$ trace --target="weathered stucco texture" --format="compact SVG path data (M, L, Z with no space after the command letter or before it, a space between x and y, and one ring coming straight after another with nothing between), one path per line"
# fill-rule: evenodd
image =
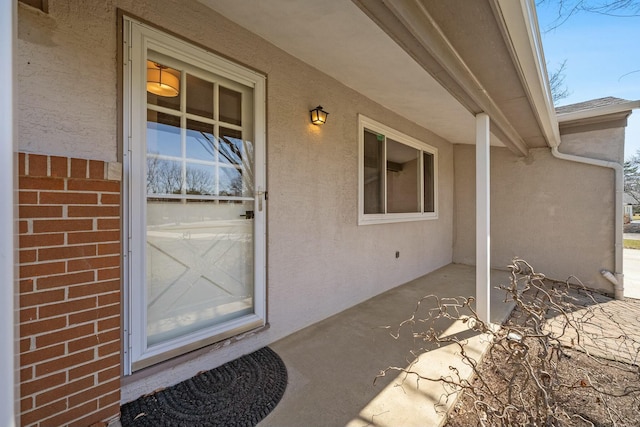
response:
M581 132L571 129L571 133L564 133L561 125L561 136L562 144L559 150L564 153L598 159L623 163L624 159L624 149L625 127L608 127L612 125L626 126L626 120L606 123L601 124L602 129L597 129Z
M206 351L182 364L128 383L121 392L124 401L173 383L266 345L297 330L398 285L452 262L453 198L453 146L429 131L398 116L194 1L99 1L51 2L49 16L21 7L19 13L18 61L20 122L20 147L22 151L66 155L121 162L118 145L117 40L117 8L266 74L267 78L268 244L268 329L216 350ZM357 225L358 114L363 114L439 149L439 220L361 226ZM326 125L319 127L309 124L308 111L320 103L330 114Z
M611 284L600 276L600 269L613 271L615 266L614 237L614 200L615 196L614 173L612 169L555 159L549 149L533 149L527 158L516 157L506 149L493 147L491 151L491 264L496 268L505 268L515 255L525 259L539 271L552 278L564 280L573 274L589 286L613 292ZM454 262L475 265L475 147L456 145L454 149L456 174ZM608 129L562 136L561 152L583 155L590 153L595 158L619 161L624 132L619 129Z
M51 2L49 15L20 4L18 10L17 70L18 128L18 142L20 151L73 157L107 161L115 161L117 156L115 135L117 125L116 80L116 41L114 31L104 31L109 27L115 27L114 6L108 2L87 1L83 2Z

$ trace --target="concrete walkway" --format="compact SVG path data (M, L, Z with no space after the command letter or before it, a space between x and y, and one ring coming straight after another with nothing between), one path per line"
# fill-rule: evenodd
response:
M434 348L413 356L410 351L425 343L416 343L406 334L395 341L386 325L396 326L411 316L419 299L432 293L442 298L475 295L475 267L452 264L385 293L276 342L271 347L284 359L289 375L289 385L282 400L270 415L260 423L259 427L338 426L360 427L369 426L439 426L445 418L436 412L434 405L443 394L442 385L424 381L417 384L414 379L391 373L373 384L377 374L388 366L410 367L424 375L439 377L450 373L449 366L457 366L463 376L470 376L470 369L462 364L456 355L458 348L453 345ZM441 324L444 336L453 335L469 340L466 351L478 358L489 345L484 336L472 334L465 323ZM504 293L494 289L491 300L493 322L502 322L511 307L503 303ZM508 272L492 271L492 286L508 283Z
M624 249L624 293L625 297L630 298L640 299L640 250L634 249ZM639 235L637 234L633 234L633 238Z
M623 269L624 279L624 296L630 298L640 299L640 250L634 249L625 249L623 251L623 261L624 265ZM627 233L629 232L623 234L623 239L628 240L640 240L640 233ZM639 223L640 221L635 220L631 223Z
M556 333L567 347L575 347L588 354L637 366L640 358L640 332L637 327L640 321L640 300L628 298L617 300L602 296L597 296L598 305L590 305L587 301L586 306L569 314L574 323L580 325L580 339L578 339L576 330L571 327L565 328L567 319L563 316L557 316L549 319L545 328Z

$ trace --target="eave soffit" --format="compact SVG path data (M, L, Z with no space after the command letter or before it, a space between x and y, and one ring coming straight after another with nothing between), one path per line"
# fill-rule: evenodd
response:
M267 5L259 1L250 1L242 6L232 0L198 0L226 17L384 106L438 134L453 143L475 143L473 116L481 111L489 114L492 120L492 143L503 144L519 155L526 155L530 147L546 146L549 137L543 126L545 113L555 119L555 113L549 114L547 106L538 107L532 95L545 89L546 74L539 76L538 87L528 88L529 69L518 62L523 43L518 46L511 34L513 26L520 27L523 20L513 23L513 10L503 14L501 2L532 4L530 0L449 0L442 2L419 0L352 0L350 9L347 2L327 3L322 5L275 0ZM373 56L380 63L399 65L384 68L384 73L366 69L367 59ZM321 28L329 28L328 45L316 50L315 42L322 38ZM525 51L533 49L529 34L524 34ZM273 17L279 17L279 25L273 26ZM523 13L521 7L515 9L515 16ZM405 60L393 50L404 53ZM387 43L376 31L388 38ZM535 57L535 53L527 52L529 57ZM315 49L308 49L313 41Z
M468 2L463 0L449 0L445 2L434 2L418 0L395 0L391 3L380 0L352 0L462 104L474 115L480 112L488 112L492 121L492 132L508 147L517 154L526 155L530 147L547 146L549 139L559 138L547 78L533 2L525 0L521 2L493 0Z

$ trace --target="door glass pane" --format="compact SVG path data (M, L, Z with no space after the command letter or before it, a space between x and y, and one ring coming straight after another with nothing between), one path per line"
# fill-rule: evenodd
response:
M221 87L218 107L214 103L214 83L186 74L186 103L175 115L149 110L147 121L147 200L146 209L147 231L146 271L147 279L147 345L151 346L169 341L202 329L209 328L254 312L253 223L254 219L252 174L253 168L252 143L243 140L245 129L233 129L187 118L186 113L213 119L216 107L223 121L241 127L242 95L238 92ZM148 103L180 109L180 103L163 102L160 97L148 95ZM245 196L247 200L227 200L223 198Z
M424 181L423 185L424 189L424 212L435 212L435 202L434 204L435 196L434 179L435 175L434 166L434 154L423 152L424 174Z
M181 193L183 179L181 162L172 160L163 159L156 156L147 156L147 194L170 195L176 195Z
M158 199L147 199L147 339L150 346L228 321L253 312L253 217L246 214L253 211L253 202L191 201L173 201Z
M219 169L220 173L219 179L220 191L220 195L222 196L239 197L243 195L243 187L242 172L238 169L234 167L222 167Z
M181 157L180 117L158 112L151 110L147 110L147 153L159 154L167 156Z
M365 130L364 133L364 175L363 179L364 185L364 213L369 214L384 213L383 206L383 169L382 165L384 136Z
M254 160L253 142L242 139L242 131L220 127L220 162L233 166L233 169L227 167L227 174L230 181L230 185L229 192L236 196L252 197L254 193L254 174L253 170Z
M419 165L420 151L391 139L387 138L387 213L407 213L420 212L420 201L419 182L420 176L418 166Z
M147 61L147 79L154 80L159 83L161 81L167 82L167 78L170 86L176 90L169 95L164 96L152 93L151 91L147 90L147 100L148 104L155 105L176 110L180 110L180 103L179 88L181 71L174 68L168 67L161 63L153 61Z
M242 155L243 149L242 132L238 130L234 130L221 127L220 130L220 162L232 165L242 165Z
M213 83L188 74L187 75L187 102L186 100L187 113L193 114L213 119L214 112L213 91L214 87Z
M221 121L235 125L242 125L242 117L241 113L242 99L242 93L220 86L219 91L219 108L220 114L219 118Z
M216 175L215 166L211 165L192 163L187 163L186 165L185 184L186 194L191 195L217 195L216 186Z
M215 139L214 134L214 125L200 122L193 120L187 120L186 143L186 156L190 159L194 159L208 161L214 161L216 148L214 143Z

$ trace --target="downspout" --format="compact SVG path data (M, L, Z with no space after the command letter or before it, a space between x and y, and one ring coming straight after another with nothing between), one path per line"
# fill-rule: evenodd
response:
M622 209L624 186L624 170L622 165L616 162L602 160L561 153L558 149L558 144L551 148L552 155L556 158L569 161L598 166L613 169L615 176L615 271L614 273L602 269L601 274L614 285L615 299L624 299L623 254L623 214Z

